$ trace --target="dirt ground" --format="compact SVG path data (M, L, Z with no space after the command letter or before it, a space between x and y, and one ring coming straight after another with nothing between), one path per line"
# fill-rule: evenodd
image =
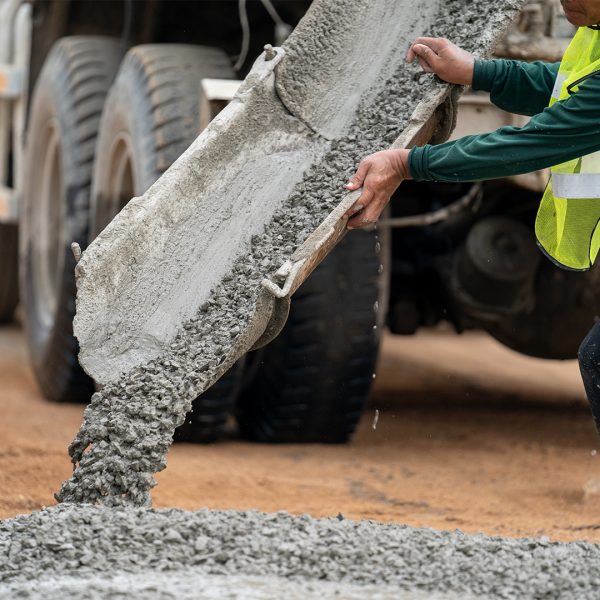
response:
M230 440L212 446L176 445L170 453L167 470L160 474L153 495L155 507L281 510L324 517L340 513L349 518L365 518L439 528L515 536L545 535L560 540L588 539L600 542L600 453L600 443L587 408L575 362L538 361L512 353L481 333L462 336L436 331L409 338L387 336L380 361L374 397L354 441L346 446L257 445ZM66 448L80 424L83 406L47 404L41 397L30 372L20 330L15 326L0 329L0 519L31 511L53 503L53 494L70 471ZM372 427L376 408L380 413L376 430Z

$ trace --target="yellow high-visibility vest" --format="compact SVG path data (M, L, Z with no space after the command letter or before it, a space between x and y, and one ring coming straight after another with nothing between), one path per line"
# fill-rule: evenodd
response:
M535 228L538 244L547 256L559 266L573 270L587 270L593 265L600 247L600 153L596 152L561 164L551 168L551 178L545 192L538 211ZM568 98L579 90L579 85L592 75L600 72L600 31L593 28L582 27L576 33L563 58L549 105Z

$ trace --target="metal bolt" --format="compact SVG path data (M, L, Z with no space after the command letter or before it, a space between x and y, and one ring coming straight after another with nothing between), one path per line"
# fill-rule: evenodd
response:
M273 59L277 54L276 50L275 50L271 44L267 44L264 46L265 56L265 61L269 61Z
M82 253L80 246L77 242L73 242L71 245L71 249L76 262L77 263L78 263L81 257Z

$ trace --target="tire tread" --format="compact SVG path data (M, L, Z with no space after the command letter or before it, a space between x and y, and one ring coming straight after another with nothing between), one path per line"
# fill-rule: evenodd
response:
M58 402L73 402L88 401L93 391L93 382L82 369L77 361L78 345L73 333L72 322L75 311L74 261L70 251L70 241L76 241L84 248L87 242L87 214L91 184L93 155L102 107L117 66L119 54L119 42L113 39L96 36L73 36L58 40L50 51L38 80L38 86L46 86L55 98L69 124L68 130L63 132L63 153L67 145L72 155L72 164L76 166L76 173L71 173L71 185L76 187L76 199L67 210L75 211L74 220L79 224L72 229L73 240L65 240L65 267L62 275L57 312L45 344L40 343L35 312L35 289L24 266L21 276L21 287L24 297L25 319L35 376L46 398ZM26 198L25 203L31 209L32 198ZM26 265L27 253L22 262ZM32 105L35 110L35 95Z
M348 236L315 271L293 299L289 319L280 336L264 349L259 357L263 364L255 378L246 389L238 406L237 419L243 436L256 441L293 443L306 442L338 443L347 441L353 433L361 416L370 391L380 338L374 328L378 319L373 307L378 297L378 270L380 261L375 250L375 235L370 232L357 232Z
M135 104L139 114L143 114L143 133L136 133L142 147L140 160L147 166L147 179L143 185L151 185L188 147L199 133L200 121L198 112L199 102L199 81L203 77L235 78L235 74L226 55L218 49L176 44L150 44L133 47L125 57L111 93L116 100L124 94L135 94ZM239 365L225 375L200 397L194 400L192 410L186 417L184 424L175 431L175 441L208 443L216 441L223 436L228 420L233 413L243 366ZM100 186L103 176L95 180L95 186ZM106 107L111 105L110 97Z

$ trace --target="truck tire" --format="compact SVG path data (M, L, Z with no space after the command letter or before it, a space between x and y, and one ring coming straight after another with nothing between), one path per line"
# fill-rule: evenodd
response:
M16 225L0 223L0 323L5 323L11 321L18 301L18 229Z
M95 145L102 107L119 61L119 43L109 38L86 36L77 36L58 40L48 55L35 87L29 119L26 166L27 178L24 191L20 239L20 282L26 334L34 374L45 397L55 402L88 401L93 391L93 383L77 362L78 344L73 335L72 322L75 311L74 259L69 246L74 241L85 247L87 242L89 199Z
M339 443L347 441L353 433L361 416L371 389L380 338L376 305L380 300L379 290L386 287L380 272L382 257L378 250L379 243L374 232L352 232L341 242L294 295L288 321L281 333L272 343L250 359L256 370L238 405L237 420L243 436L255 441L296 443L303 442Z
M186 149L200 132L200 79L205 78L234 79L235 75L227 55L219 49L189 45L157 44L137 46L131 49L125 57L109 93L102 118L97 148L92 197L91 226L92 235L97 236L133 196L141 196ZM234 406L240 370L234 369L194 402L193 411L186 418L184 425L176 433L176 440L183 441L210 442L220 438Z

